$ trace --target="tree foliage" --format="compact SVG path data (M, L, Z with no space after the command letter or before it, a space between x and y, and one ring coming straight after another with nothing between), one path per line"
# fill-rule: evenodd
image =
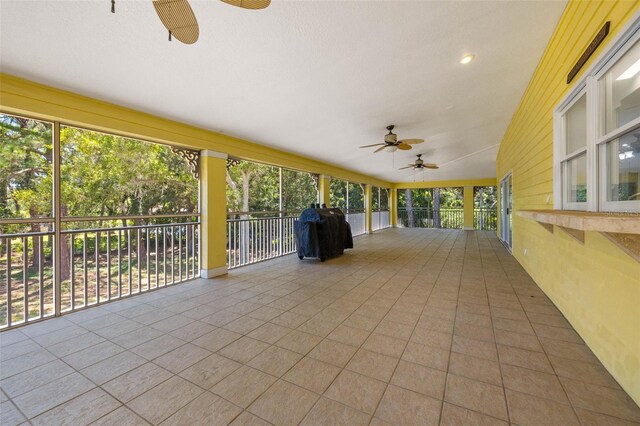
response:
M61 130L61 202L70 216L106 216L190 213L198 211L198 181L189 170L185 160L172 152L170 148L162 145L147 143L123 137L63 126Z
M273 212L281 210L280 202L283 210L289 212L298 212L308 207L312 203L316 203L318 198L317 184L311 174L247 161L240 161L227 168L227 208L229 212ZM282 174L282 188L280 188L280 174ZM245 213L242 217L249 217ZM279 199L282 192L282 200Z
M0 218L21 218L50 217L52 212L52 124L8 115L0 115Z
M497 186L485 186L483 187L474 187L474 208L495 209L497 205Z
M198 182L189 169L185 161L166 146L144 142L124 137L65 126L61 126L60 136L61 152L60 178L61 182L61 212L63 216L96 216L172 214L179 213L196 213L198 209ZM49 123L0 114L0 218L30 218L51 216L53 187L52 176L52 127Z
M339 179L330 179L330 203L332 207L336 207L346 211L347 210L353 211L356 210L364 210L364 185Z
M410 190L398 190L398 208L405 209L409 207L407 200L407 192L411 193L412 208L433 208L436 200L434 200L434 189L412 189ZM439 209L452 209L463 208L464 201L463 194L463 188L455 187L451 187L447 188L438 188L439 198Z

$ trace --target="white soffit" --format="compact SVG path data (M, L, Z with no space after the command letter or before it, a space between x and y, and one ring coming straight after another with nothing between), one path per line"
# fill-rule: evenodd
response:
M49 1L1 0L0 5L0 68L3 72L302 155L395 182L413 181L413 172L396 170L414 160L417 153L422 153L424 161L442 164L441 169L425 171L425 180L465 179L495 176L495 159L500 141L564 9L566 1L274 1L268 9L258 11L244 10L214 0L190 1L200 25L200 39L194 46L169 41L150 1L116 1L116 14L110 14L110 1ZM424 138L426 142L409 151L373 153L357 146L382 142L387 124L395 124L399 138ZM458 63L466 52L476 56L468 66Z

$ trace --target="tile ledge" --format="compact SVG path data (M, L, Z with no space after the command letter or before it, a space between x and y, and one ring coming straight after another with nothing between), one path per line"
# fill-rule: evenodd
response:
M640 213L592 212L561 210L520 210L515 213L521 217L544 223L582 231L589 231L634 234L640 235Z
M640 213L594 212L559 210L520 210L515 213L520 217L536 221L552 233L554 224L584 244L584 231L600 232L612 242L640 263Z

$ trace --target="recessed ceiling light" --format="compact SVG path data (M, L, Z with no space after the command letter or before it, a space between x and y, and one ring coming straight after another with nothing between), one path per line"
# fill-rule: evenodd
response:
M464 56L463 57L460 61L461 64L467 64L471 62L474 58L474 55L468 54Z

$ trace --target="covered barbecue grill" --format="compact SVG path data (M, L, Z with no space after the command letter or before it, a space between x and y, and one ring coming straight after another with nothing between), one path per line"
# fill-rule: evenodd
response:
M339 208L308 208L302 212L299 219L294 222L294 228L297 247L297 253L299 258L310 257L320 258L321 261L343 254L345 248L353 248L353 242L350 225L346 221L344 213Z

